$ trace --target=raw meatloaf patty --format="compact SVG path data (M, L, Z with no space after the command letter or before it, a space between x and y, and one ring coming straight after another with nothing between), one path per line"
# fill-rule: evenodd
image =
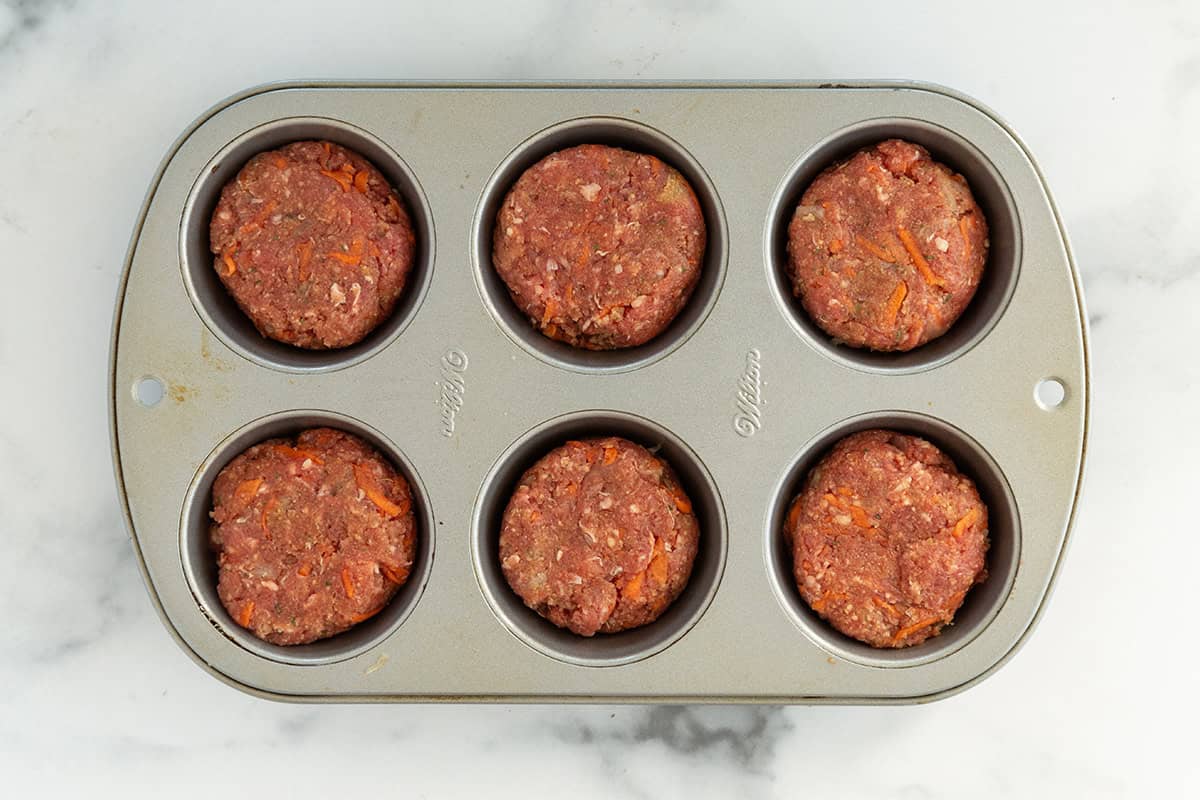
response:
M303 644L337 634L381 611L408 577L416 551L416 531L408 484L382 455L360 438L330 428L304 430L295 440L273 439L251 447L231 461L219 474L213 486L211 541L218 557L220 600L235 621L263 640L280 645Z
M925 148L900 140L888 140L863 150L822 172L806 190L789 226L788 253L793 290L814 322L836 339L849 345L880 351L908 351L945 333L968 306L981 280L989 248L987 223L964 178L931 159Z
M568 442L545 456L524 474L505 511L499 543L499 556L507 582L529 607L553 623L583 636L621 631L651 623L677 598L688 582L698 547L699 527L690 502L670 467L643 447L621 438L611 437Z
M223 284L261 333L272 339L307 349L342 348L359 342L392 313L414 261L415 237L407 210L381 173L359 154L329 142L303 141L257 155L223 189L210 225L210 247L215 256L214 266Z
M958 472L951 460L932 444L917 437L884 430L869 430L846 437L811 471L803 490L790 509L785 526L793 547L795 579L803 600L842 633L879 648L898 648L916 644L936 635L951 622L969 589L986 578L985 560L988 547L988 512L971 480Z
M553 153L523 172L502 203L494 232L493 262L516 304L546 336L581 348L598 350L617 349L643 344L662 332L686 304L699 278L707 238L703 213L690 185L679 172L655 157L608 146L581 145Z

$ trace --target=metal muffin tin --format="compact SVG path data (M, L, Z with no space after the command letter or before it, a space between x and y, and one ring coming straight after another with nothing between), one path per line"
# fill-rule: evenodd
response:
M170 632L211 673L248 692L288 700L870 703L925 701L954 693L995 671L1027 637L1050 591L1074 517L1086 444L1089 397L1086 316L1065 233L1041 175L1027 150L1004 123L976 102L938 87L907 84L466 84L286 84L251 90L210 110L179 139L154 178L131 244L114 320L110 392L114 462L121 498L148 588ZM215 566L206 541L212 479L233 456L254 442L317 424L341 427L373 441L412 482L420 537L413 576L384 613L335 638L292 649L262 643L234 624L215 597ZM616 144L658 155L686 174L701 201L710 235L703 276L690 303L665 333L637 349L599 353L576 350L538 335L513 305L489 263L494 210L517 174L549 151L584 142ZM922 645L878 651L837 634L799 600L780 531L786 508L812 465L841 435L876 425L922 434L943 448L975 479L991 511L990 579L970 593L952 628ZM305 138L328 138L361 152L389 177L412 211L420 243L417 265L396 314L361 344L334 352L307 352L270 342L256 334L217 282L207 245L207 225L220 187L256 152ZM991 225L991 252L984 282L967 312L946 336L907 354L873 354L837 346L805 317L781 271L787 222L807 182L834 159L890 135L917 141L966 176ZM495 554L499 518L514 482L532 461L567 438L612 432L660 449L686 484L702 526L701 551L688 589L660 620L636 631L585 639L555 628L525 608L504 583ZM1038 397L1047 379L1064 390L1060 403ZM145 395L156 384L165 392L155 405Z

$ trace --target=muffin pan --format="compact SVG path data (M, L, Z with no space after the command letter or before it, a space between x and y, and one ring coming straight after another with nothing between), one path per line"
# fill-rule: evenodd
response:
M233 686L270 698L311 701L458 701L895 703L931 700L959 691L994 671L1024 641L1045 605L1074 517L1085 453L1089 399L1086 316L1065 233L1038 169L1023 145L991 112L952 91L913 84L719 84L296 84L253 89L210 110L178 140L154 178L130 247L114 320L109 387L113 453L119 492L147 586L170 632L198 663ZM215 564L207 542L212 480L230 459L256 441L326 424L364 436L390 458L412 485L420 542L412 577L384 612L344 634L299 648L268 645L234 624L215 596ZM522 170L550 151L585 142L619 145L657 155L680 170L695 189L707 220L708 248L702 278L688 305L664 333L641 347L603 353L577 350L539 335L513 305L490 263L491 231L498 202ZM842 435L877 425L924 436L946 451L976 482L991 512L990 578L970 593L952 628L919 646L879 651L842 636L817 617L798 597L781 533L783 518L808 469ZM255 152L309 138L330 139L364 154L391 180L411 210L420 252L394 316L358 345L338 351L304 351L263 339L233 304L213 271L206 229L219 190ZM947 335L906 354L869 353L836 345L805 316L783 272L787 221L808 181L833 160L884 137L908 138L966 177L992 228L986 276L972 304ZM689 587L661 619L637 630L585 639L556 628L525 607L506 585L495 556L499 519L515 481L534 460L566 439L612 433L660 450L681 477L701 521L701 548Z

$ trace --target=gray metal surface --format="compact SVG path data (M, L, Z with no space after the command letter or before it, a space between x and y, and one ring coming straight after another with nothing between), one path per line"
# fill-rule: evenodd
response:
M115 470L146 583L169 629L188 653L218 677L251 693L292 700L652 702L915 702L945 696L980 679L1006 660L1028 634L1046 600L1070 529L1082 476L1089 398L1085 314L1065 234L1038 169L1016 137L985 108L941 88L902 84L305 85L255 89L210 111L177 142L155 178L132 242L114 321L110 394ZM254 441L318 422L357 432L378 444L413 482L422 541L414 577L385 613L345 634L301 649L269 646L240 631L217 602L205 524L212 478L231 457ZM656 341L629 351L587 354L546 340L524 323L491 270L488 245L493 214L510 181L540 154L583 141L616 143L659 154L686 174L701 199L711 237L701 285L678 321ZM781 520L807 469L838 436L875 424L921 433L946 449L979 484L993 514L989 581L972 592L952 629L924 644L898 652L873 650L833 632L799 601L778 534ZM396 316L359 346L332 353L306 353L262 340L245 322L214 279L204 233L218 188L256 151L310 136L331 138L365 153L405 195L422 241L417 270ZM836 347L803 316L779 272L786 222L805 183L832 159L889 134L916 140L968 178L991 224L991 254L986 279L966 315L941 339L906 355L869 354ZM702 549L689 590L661 620L638 631L583 641L538 619L509 593L494 561L497 518L516 475L557 440L607 430L662 449L689 489L702 524ZM1050 409L1035 401L1035 386L1049 377L1066 386L1065 401ZM152 408L138 402L137 384L148 376L163 382L166 397Z

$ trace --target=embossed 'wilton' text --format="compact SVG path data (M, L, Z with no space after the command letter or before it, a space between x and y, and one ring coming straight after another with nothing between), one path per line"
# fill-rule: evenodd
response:
M744 370L737 383L736 412L733 418L733 426L738 435L745 437L753 436L762 426L762 403L761 352L757 348L747 351Z
M468 364L468 357L462 350L454 348L445 352L441 358L440 395L439 401L441 412L441 434L448 439L453 436L457 414L462 409L465 395L465 374Z

